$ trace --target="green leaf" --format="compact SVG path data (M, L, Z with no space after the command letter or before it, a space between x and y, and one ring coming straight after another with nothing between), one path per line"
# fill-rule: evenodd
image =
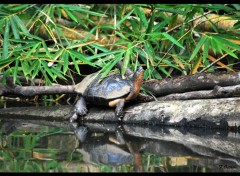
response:
M104 53L110 52L109 51L109 50L103 47L98 44L91 44L89 45L103 52ZM91 60L91 59L90 58L90 60Z
M51 78L54 80L57 78L53 75L53 74L51 70L47 65L46 61L41 60L43 61L41 63L43 67Z
M57 26L55 26L55 30L57 31L57 36L62 46L63 44L62 45L62 40L61 35L63 38L67 43L68 46L70 44L68 39L67 39L65 35L61 29L61 28L57 27L59 26L61 25L59 25Z
M90 15L104 17L108 17L104 14L102 14L97 12L91 11L81 6L77 6L64 4L59 4L55 6L66 9L73 11L75 11L85 13Z
M78 64L75 59L75 58L74 54L72 54L70 53L71 58L74 64L75 68L78 73L79 75L80 73L80 72Z
M26 58L27 58L31 57L29 56L32 55L33 52L36 52L36 48L39 47L40 43L36 43L32 48L31 50L27 52Z
M104 71L101 76L101 78L104 78L110 71L117 63L118 61L122 59L122 53L121 53L117 55L116 56L113 61L106 64L102 69Z
M16 27L15 23L12 18L10 18L11 28L15 39L20 39L19 32L17 28Z
M182 71L182 70L178 68L175 64L173 64L167 59L162 59L162 63L163 63L176 69L180 71Z
M0 59L0 69L1 71L1 66L5 67L4 66L4 65L8 65L15 61L17 59L14 57L12 58L4 59Z
M69 57L69 53L68 53L65 51L64 51L61 57L64 58L62 60L64 61L63 65L64 63L63 67L63 71L64 75L65 75L68 69L68 65L69 61L68 59Z
M167 33L165 32L161 34L176 45L182 48L184 48L177 40Z
M48 57L51 58L52 57L45 42L46 41L42 41L42 45Z
M222 50L223 50L228 54L237 59L238 59L238 56L234 54L231 50L226 47L223 47Z
M32 69L33 67L32 79L34 79L38 73L40 68L40 61L39 60L35 60L34 62L33 60Z
M20 62L22 63L21 64L23 72L25 76L29 74L32 70L33 69L31 66L31 70L28 63L28 61L24 60Z
M216 40L223 44L223 45L227 45L227 47L232 47L230 48L236 49L240 51L240 46L224 38L222 38L218 36L214 36L214 40L216 41Z
M120 50L109 51L104 53L96 54L95 55L86 57L86 58L88 61L92 61L94 59L98 59L105 56L112 55L113 54L114 56L114 54L123 52L124 51L120 49Z
M13 75L13 82L15 83L17 78L18 68L19 62L19 58L17 58L15 62L15 65Z
M9 38L9 22L7 19L5 22L5 30L4 34L3 38L4 36L3 45L3 56L2 54L3 59L7 59L9 53L8 52L9 40L8 42Z
M156 12L152 11L151 17L149 22L147 30L146 29L146 34L151 33L154 26L155 14L155 13ZM148 36L144 36L146 37ZM145 39L146 39L147 38L145 38Z
M33 43L29 43L23 46L18 47L13 50L12 52L16 52L20 51L24 52L25 49L31 48L35 46L36 45L36 41ZM21 52L21 54L22 54L22 53Z
M153 33L145 34L149 36L149 39L161 39L162 37L162 33L158 32L151 32Z
M216 54L216 50L217 51L223 55L222 51L220 47L220 45L223 45L218 41L216 41L213 37L211 41L210 39L210 41L214 54Z
M123 61L123 65L121 69L121 73L124 75L128 66L130 59L131 54L132 56L133 50L133 44L132 43L128 43L128 47L124 58Z
M132 14L135 9L132 10L126 15L116 24L116 28L122 23Z
M127 40L128 40L128 38L120 32L116 31L116 35L120 36L122 39Z
M29 32L26 27L22 21L17 15L13 15L12 17L16 23L20 28L24 34L29 34Z
M204 37L202 37L200 41L198 43L196 47L193 52L192 56L190 57L189 62L195 57L203 44L206 40L207 39L205 35Z
M66 9L64 9L64 10L68 15L71 19L77 23L78 23L78 21L76 17L71 13L72 12Z
M63 80L67 80L63 75L63 73L61 72L62 71L54 67L51 67L51 70L54 74L55 72L55 76L56 75L60 78L65 79Z
M142 22L145 28L147 29L148 25L148 22L142 7L137 7L136 10L141 20L139 21Z
M90 60L88 59L83 55L73 50L67 50L70 54L71 55L76 56L74 57L78 58L78 60L82 61L82 62L92 66L95 67L95 66L92 62L88 61ZM77 65L77 62L76 63Z
M204 45L203 55L202 60L204 64L208 55L210 42L209 40L206 40L204 44Z
M171 77L171 76L163 67L159 66L157 67L165 74L169 77Z
M147 40L144 45L145 47L146 52L148 56L147 58L149 59L151 64L154 65L155 53L153 48L149 41Z
M14 7L10 7L12 8L9 10L14 11L19 11L28 7L29 7L30 4L19 4Z

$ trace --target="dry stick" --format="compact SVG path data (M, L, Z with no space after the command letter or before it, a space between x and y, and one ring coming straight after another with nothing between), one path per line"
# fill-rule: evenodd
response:
M204 14L192 19L192 20L189 21L182 24L180 24L169 30L166 32L169 32L177 28L182 26L183 24L187 24L192 22L202 17L207 15L208 14L212 12L210 11L205 13ZM202 20L202 22L198 24L198 25L204 22Z
M213 90L194 91L191 92L181 93L172 94L157 98L159 99L157 100L182 100L199 99L205 99L220 98L235 97L239 97L240 95L240 85L237 85L233 86L226 86L228 87L215 86Z
M228 53L225 54L210 64L199 72L200 73L201 73L206 70L213 65L228 55ZM233 51L233 52L237 50L236 49L234 50Z

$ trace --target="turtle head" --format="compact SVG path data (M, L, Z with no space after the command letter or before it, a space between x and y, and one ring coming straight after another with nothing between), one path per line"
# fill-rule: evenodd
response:
M137 69L132 78L133 83L134 82L139 79L141 79L142 81L143 77L144 70L142 66L138 66L140 67L137 67Z
M140 72L144 71L143 67L141 66L139 66L136 71L136 72Z

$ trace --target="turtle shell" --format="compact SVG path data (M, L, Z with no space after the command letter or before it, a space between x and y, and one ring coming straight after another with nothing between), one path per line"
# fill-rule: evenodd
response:
M84 93L83 95L86 99L86 100L95 104L98 104L107 105L109 101L126 96L131 92L133 85L132 81L127 79L123 79L120 74L116 74L105 77L100 83L99 80L100 76L94 80L92 82L88 87Z

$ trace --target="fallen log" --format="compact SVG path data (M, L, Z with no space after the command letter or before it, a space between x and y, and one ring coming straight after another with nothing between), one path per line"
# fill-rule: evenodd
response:
M209 90L213 89L216 85L224 87L227 86L231 86L240 84L240 75L239 73L229 72L230 73L222 72L218 72L214 73L203 73L191 75L175 77L171 78L167 78L159 80L155 79L149 80L144 81L142 87L150 91L156 96L161 96L173 93L180 93L192 91L203 90Z
M162 100L190 99L203 98L213 98L230 97L239 95L239 87L234 85L240 84L240 74L232 72L228 73L224 72L220 72L218 73L203 73L191 75L175 77L171 78L167 78L159 80L155 79L149 80L144 81L142 87L147 90L151 92L154 96L158 97L171 94L177 93L181 93L185 92L184 96L177 95L173 95L166 98L162 98ZM0 83L0 96L7 95L15 95L32 96L44 94L77 94L76 89L76 85L64 85L42 86L21 86L13 84L11 77L10 79L7 79L7 85ZM212 93L206 92L202 92L200 96L199 92L193 93L194 92L189 93L189 91L209 90L213 89ZM129 69L126 70L126 75L131 77L133 72ZM117 65L118 68L121 68L122 64L120 61ZM217 86L227 87L225 88L215 87ZM229 92L226 94L224 94L225 91ZM150 100L154 100L149 98L148 98ZM196 94L199 94L197 97ZM221 90L221 94L219 93Z
M240 85L230 86L225 87L221 87L216 85L213 90L198 91L194 91L183 93L170 94L165 96L159 97L158 100L179 100L196 99L220 98L229 97L239 97L240 95Z
M145 124L158 125L175 126L192 127L215 128L231 128L238 129L240 125L240 97L234 98L209 99L193 100L182 100L160 101L155 101L144 103L140 103L129 106L129 103L124 109L125 115L123 119L123 124ZM65 121L73 114L73 106L62 106L46 107L28 107L26 108L20 107L0 109L0 118L18 118L55 121ZM94 122L115 123L118 121L115 117L113 108L106 108L89 106L89 113L78 120L85 122Z

